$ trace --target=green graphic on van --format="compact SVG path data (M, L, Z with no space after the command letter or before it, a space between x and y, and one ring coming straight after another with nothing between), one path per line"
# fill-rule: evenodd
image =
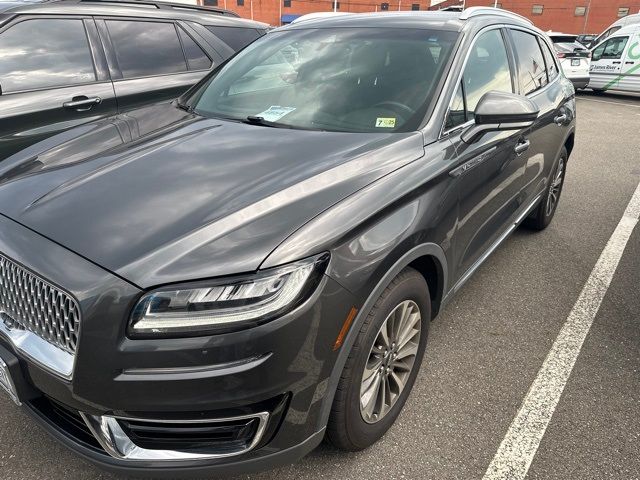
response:
M640 69L640 63L627 70L626 72L622 73L610 82L604 86L604 89L607 90L612 88L620 82L625 77L634 73ZM640 42L637 42L631 46L628 53L628 58L633 61L636 61L640 59ZM637 53L635 53L635 49L639 49Z

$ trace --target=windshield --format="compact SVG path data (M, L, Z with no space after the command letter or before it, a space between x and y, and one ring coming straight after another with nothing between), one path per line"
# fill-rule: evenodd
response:
M423 119L437 83L450 56L457 33L416 29L374 28L336 29L298 29L271 33L254 43L237 55L195 93L188 103L200 115L242 121L263 125L307 129L351 132L414 131Z

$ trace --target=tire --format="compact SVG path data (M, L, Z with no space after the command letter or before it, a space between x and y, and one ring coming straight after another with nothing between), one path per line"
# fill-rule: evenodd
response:
M565 147L563 147L560 154L553 167L548 186L540 203L525 220L522 224L531 229L540 231L545 229L551 222L557 209L562 191L566 172L568 157L568 153ZM553 205L549 204L553 201Z
M414 384L425 350L431 311L428 285L422 275L412 268L406 268L395 277L378 299L365 320L347 360L337 388L329 419L326 437L330 443L341 450L358 451L370 446L382 437L392 425L401 411ZM401 349L390 335L388 344L393 346L386 352L397 352L384 354L382 326L386 324L385 332L393 331L398 318L400 325L416 324L414 328L405 330L406 335L394 335L401 338L398 344L406 342ZM369 393L373 392L376 383L382 386L389 384L389 390L385 390L385 400L380 401L380 396L369 395L365 398L376 398L373 405L369 401L364 409L361 405L361 389ZM364 387L365 366L369 367L366 373L375 372L367 379L369 390ZM404 387L399 389L398 379L402 380ZM417 310L421 318L417 319L413 315ZM407 355L407 351L415 351L415 356ZM376 408L384 403L385 408Z

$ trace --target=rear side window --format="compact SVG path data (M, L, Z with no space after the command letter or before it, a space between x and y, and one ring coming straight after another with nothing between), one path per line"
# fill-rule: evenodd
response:
M255 29L239 27L207 26L205 27L219 38L231 48L235 51L237 51L241 49L258 38L263 35L263 32Z
M511 73L506 49L502 35L499 30L492 30L481 35L472 47L463 75L463 83L467 115L467 120L471 120L476 107L481 97L486 93L490 91L513 92Z
M134 21L107 20L106 24L114 47L118 64L124 78L130 78L182 72L187 70L187 65L174 23Z
M557 64L554 56L546 42L540 40L540 45L541 43L547 69L549 81L554 80L558 76L559 72Z
M543 55L535 35L517 30L511 30L519 66L519 76L522 93L526 95L531 93L546 85L548 81Z
M182 28L178 28L179 34L186 57L189 70L201 70L210 68L212 61L200 47Z
M0 86L5 93L51 87L79 84L95 81L96 77L92 58L84 26L82 20L68 19L35 19L23 21L11 27L0 35Z

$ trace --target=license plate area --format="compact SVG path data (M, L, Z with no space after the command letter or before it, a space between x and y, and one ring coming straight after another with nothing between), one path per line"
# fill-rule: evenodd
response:
M581 60L579 59L571 59L571 66L580 66L581 62Z
M17 405L21 405L16 388L14 383L8 366L6 362L0 357L0 389L4 390L9 396Z

